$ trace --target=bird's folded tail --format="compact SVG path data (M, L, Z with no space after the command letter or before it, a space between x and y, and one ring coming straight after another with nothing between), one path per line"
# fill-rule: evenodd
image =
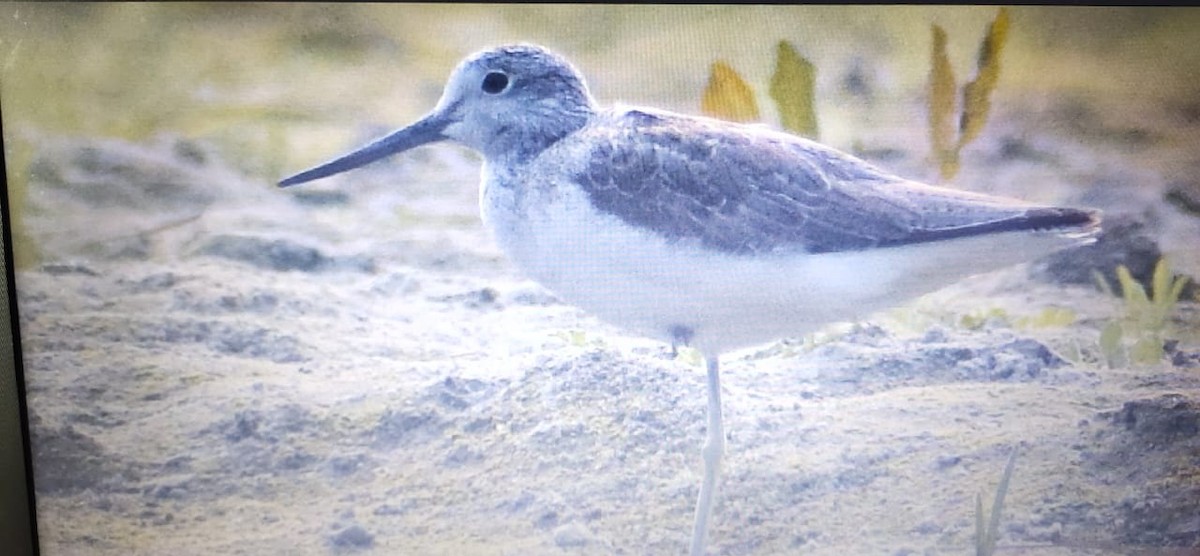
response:
M895 244L915 244L1011 232L1051 233L1064 238L1081 240L1081 243L1091 242L1100 230L1101 214L1098 210L1052 207L1035 207L1005 218L950 227L914 230Z

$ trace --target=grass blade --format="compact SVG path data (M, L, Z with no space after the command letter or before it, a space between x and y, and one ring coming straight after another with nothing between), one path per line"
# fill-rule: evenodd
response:
M1122 362L1120 357L1121 353L1123 330L1120 322L1116 320L1112 320L1105 325L1101 332L1099 340L1099 346L1106 363L1109 368L1117 367Z
M1143 286L1133 278L1128 268L1124 265L1119 265L1116 270L1117 277L1122 289L1123 296L1127 304L1131 309L1135 307L1142 311L1150 302Z
M1166 305L1169 307L1173 307L1178 301L1183 291L1190 279L1188 276L1178 276L1172 285L1165 301Z
M1172 275L1166 257L1161 257L1156 264L1152 275L1150 296L1156 306L1169 306L1166 302L1169 298L1169 291L1171 287L1171 279Z
M929 122L930 134L934 155L938 162L942 179L947 180L954 176L958 170L957 152L954 146L954 135L953 118L956 111L956 80L946 50L946 32L936 24L931 26L933 35L929 103Z
M977 59L977 76L963 87L963 110L959 125L960 135L958 144L960 148L976 138L984 126L991 108L990 97L997 84L1001 68L999 58L1006 43L1009 24L1007 8L1001 7L980 47Z
M1004 501L1014 469L1017 452L1017 447L1012 448L1002 478L998 484L994 497L990 515L985 528L982 494L977 492L976 499L975 526L976 532L976 556L992 556L995 552L996 546L999 536L999 530Z
M1010 453L1002 478L998 485L993 502L988 529L988 554L993 554L998 540L1001 517L1005 499L1014 470L1017 453L1017 448L1014 446Z
M976 494L975 522L976 556L987 556L986 547L986 530L984 524L983 502L981 493Z

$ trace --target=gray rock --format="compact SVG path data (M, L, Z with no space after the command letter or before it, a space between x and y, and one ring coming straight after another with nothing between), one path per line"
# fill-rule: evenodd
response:
M370 272L375 270L375 264L372 258L366 257L335 258L326 255L316 248L287 240L235 235L216 235L198 250L200 254L246 263L259 268L277 271L293 271L312 272L336 269L343 269Z
M335 548L342 549L363 549L372 547L374 544L374 535L365 530L361 525L352 525L341 530L330 537L330 542Z

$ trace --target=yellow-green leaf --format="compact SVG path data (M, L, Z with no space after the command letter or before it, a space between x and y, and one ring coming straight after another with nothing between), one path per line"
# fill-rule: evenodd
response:
M1019 324L1030 327L1037 328L1064 327L1068 326L1074 323L1076 319L1076 314L1072 310L1060 307L1047 307L1035 316L1025 318L1019 320Z
M738 74L735 70L723 61L717 61L713 63L708 84L702 96L701 107L702 112L709 116L735 122L751 122L759 120L759 111L753 90Z
M990 97L997 84L1001 68L999 57L1006 43L1009 24L1007 9L1002 7L998 12L997 16L990 26L987 34L981 44L977 59L977 73L976 78L963 87L963 110L959 125L960 135L958 143L960 147L975 139L982 130L990 111Z
M1110 367L1115 367L1119 362L1121 343L1123 332L1122 328L1119 322L1114 320L1107 323L1102 330L1099 341L1099 345L1105 359L1106 364Z
M1169 299L1169 292L1171 285L1172 272L1170 270L1166 257L1160 257L1155 266L1152 276L1152 288L1150 293L1155 305L1161 306L1165 305L1169 307L1170 303L1163 303Z
M1157 363L1161 360L1163 355L1162 342L1158 337L1152 335L1144 337L1135 342L1130 352L1130 359L1134 362L1140 364L1148 365Z
M1131 308L1143 309L1149 305L1149 300L1143 286L1133 278L1128 268L1124 265L1119 265L1116 270L1117 277L1122 288L1123 296L1128 306L1132 306Z
M815 109L815 66L800 55L788 41L779 41L777 48L777 61L775 70L770 82L769 94L777 106L783 127L803 136L815 139L818 135L818 126Z
M934 155L939 164L941 176L944 180L953 177L957 172L958 167L957 154L955 150L953 119L956 109L956 80L946 50L946 33L941 27L935 24L932 28L933 43L932 48L929 105L929 122L930 134Z
M944 182L953 179L959 171L960 167L959 151L955 148L951 148L940 152L938 157L939 169L939 174Z
M1173 283L1166 299L1164 303L1169 307L1173 306L1179 299L1183 291L1190 279L1188 276L1178 276Z

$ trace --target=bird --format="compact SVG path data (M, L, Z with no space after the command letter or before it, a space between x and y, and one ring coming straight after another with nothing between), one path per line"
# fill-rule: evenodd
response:
M525 43L492 47L467 56L454 68L434 109L419 120L345 155L279 181L281 188L332 176L433 142L450 141L481 153L480 213L498 245L522 272L563 299L631 333L697 349L705 361L707 400L702 478L695 505L689 554L704 554L726 440L723 428L719 357L728 351L806 334L830 323L859 319L974 275L1031 260L1058 250L1091 242L1100 231L1101 214L1097 210L1052 206L934 186L902 178L834 148L763 125L737 123L620 103L603 109L592 96L580 71L563 57L541 46Z

